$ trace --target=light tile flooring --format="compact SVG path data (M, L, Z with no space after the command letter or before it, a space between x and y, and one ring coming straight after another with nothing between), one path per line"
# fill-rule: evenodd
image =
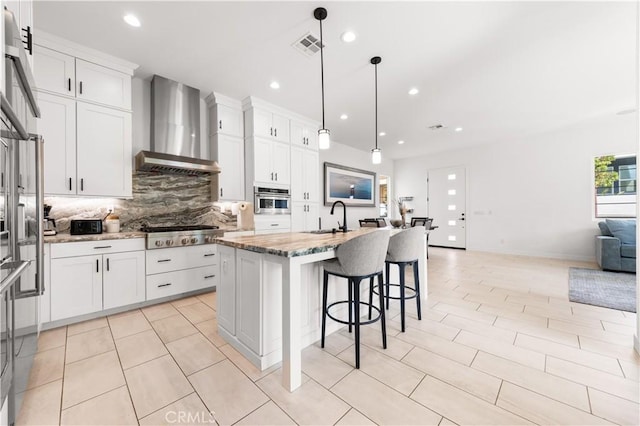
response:
M276 367L261 373L216 334L215 292L44 332L40 338L38 352L18 424L211 424L213 418L220 424L475 424L639 424L639 358L632 348L636 314L567 302L568 268L572 262L430 248L428 300L420 322L411 303L406 333L400 333L397 307L391 310L386 351L380 347L379 322L364 329L360 371L353 368L353 337L344 331L328 336L325 351L315 345L304 350L303 385L293 394L282 389L280 370Z

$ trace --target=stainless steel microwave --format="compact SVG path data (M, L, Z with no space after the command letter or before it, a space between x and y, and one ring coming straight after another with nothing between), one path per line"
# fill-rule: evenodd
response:
M260 187L254 187L254 214L291 214L291 200L290 191L287 189Z

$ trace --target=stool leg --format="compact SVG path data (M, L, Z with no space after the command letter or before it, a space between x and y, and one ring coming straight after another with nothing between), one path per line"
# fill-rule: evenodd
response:
M429 240L429 235L427 232L426 241L426 247L425 252L426 250L426 256L428 260L429 258L428 254Z
M419 265L418 261L415 261L413 265L414 276L415 286L416 297L417 311L418 319L421 320L421 308L419 274Z
M386 331L385 311L384 307L383 286L383 277L381 272L378 276L378 285L380 305L380 315L382 335L383 347L385 349L387 348Z
M373 291L374 277L372 277L370 278L369 287L369 306L368 319L371 320L372 318L372 313L373 295Z
M354 299L354 311L355 319L354 317L355 335L355 347L356 369L360 369L360 292L359 290L361 279L354 279L352 280Z
M399 271L400 277L400 294L401 316L401 331L404 332L405 330L405 272L407 264L405 263L399 263L398 265L400 269Z
M322 295L323 301L322 324L321 347L324 348L325 344L326 317L327 313L327 301L328 279L328 272L324 271L323 286L323 297Z
M390 280L390 264L386 262L385 261L386 277L386 292L385 296L386 302L386 308L388 311L389 307L389 299L390 291L389 293L390 288L389 284Z
M348 298L348 330L350 334L352 332L353 314L353 292L352 281L349 277L348 282L348 293L349 291Z

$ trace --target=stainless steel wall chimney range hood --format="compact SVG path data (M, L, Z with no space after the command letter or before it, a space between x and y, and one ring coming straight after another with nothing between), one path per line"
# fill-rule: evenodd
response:
M135 158L137 171L153 171L200 175L205 174L220 174L220 168L217 162L200 159L200 91L196 89L154 74L151 84L151 151L140 151Z

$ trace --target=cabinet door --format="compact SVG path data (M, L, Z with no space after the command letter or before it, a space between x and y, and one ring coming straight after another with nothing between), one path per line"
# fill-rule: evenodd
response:
M306 140L306 144L307 148L316 151L319 149L318 144L318 128L314 126L305 126L304 133Z
M265 140L256 138L254 141L254 168L255 174L253 179L257 182L264 182L268 183L274 181L274 172L271 159L272 153L272 142Z
M33 20L33 0L20 0L20 12L19 29L25 29L25 31L29 26L30 28L32 35L34 31ZM27 58L30 66L33 70L33 54L27 54Z
M131 113L81 102L77 102L77 177L79 181L77 193L81 195L123 197L132 197L132 152Z
M223 171L219 176L219 200L244 200L244 142L242 138L220 134L214 136L214 149L216 153L214 157L219 164Z
M76 194L76 126L75 101L70 99L44 93L38 93L38 101L42 116L38 121L38 130L44 139L44 190L45 194L59 195Z
M320 186L319 161L319 155L317 151L305 150L303 154L303 179L306 195L307 202L320 202L320 197L319 190Z
M304 125L302 123L291 120L290 125L290 140L292 147L295 146L306 146L306 141L304 133L305 129Z
M303 202L292 202L291 211L291 232L303 232L308 229L306 229L306 206L308 205Z
M133 251L135 252L116 253L104 255L103 260L103 308L108 309L127 305L144 301L146 297L145 268L145 251Z
M272 113L267 111L256 108L253 108L253 128L254 136L264 137L269 138L273 138Z
M304 159L305 149L292 145L290 151L290 171L291 185L290 189L291 193L291 199L293 203L298 202L306 202L307 198L306 193L306 186L304 182L304 178L306 175L304 168Z
M34 76L37 89L68 96L75 96L75 59L71 56L34 44Z
M131 110L131 76L118 71L78 59L76 59L76 72L77 86L76 97L80 99L99 103L119 108Z
M236 254L236 337L256 354L260 354L261 345L260 340L261 300L262 300L261 287L261 264L262 254L237 249Z
M217 132L219 133L223 133L228 135L242 137L243 135L243 114L241 110L220 104L216 104Z
M290 145L277 142L273 142L271 154L272 167L274 174L274 181L280 184L290 184Z
M289 122L288 118L277 114L272 114L273 137L280 142L290 143Z
M216 291L217 295L216 300L216 309L218 325L226 330L229 334L235 335L236 281L235 249L230 247L223 246L219 246L218 251L220 266L220 279Z
M319 204L315 203L308 203L306 209L307 211L305 217L305 231L310 231L315 229L319 229Z
M102 310L102 255L51 259L51 321L87 314Z

